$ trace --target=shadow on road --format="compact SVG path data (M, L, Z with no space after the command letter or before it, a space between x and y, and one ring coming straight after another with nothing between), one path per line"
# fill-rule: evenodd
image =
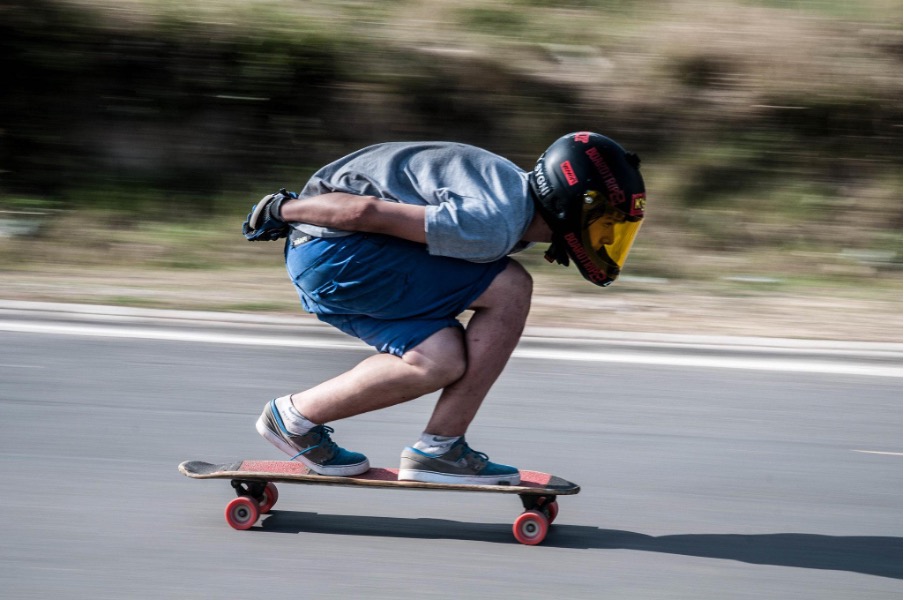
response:
M750 535L728 534L687 534L656 537L628 531L600 529L595 527L555 524L543 544L547 547L596 550L630 550L739 561L744 563L814 569L845 571L898 579L902 579L902 537L836 536L787 533ZM397 518L339 515L323 515L315 513L279 511L274 510L255 531L298 534L305 533L426 539L449 539L498 543L515 543L510 524L480 524L428 518Z

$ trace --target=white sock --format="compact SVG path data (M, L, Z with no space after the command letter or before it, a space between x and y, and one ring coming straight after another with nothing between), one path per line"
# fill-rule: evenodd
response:
M304 434L317 425L306 418L297 411L291 401L291 395L278 398L275 401L276 407L288 431L294 434Z
M454 436L450 437L442 436L437 436L424 432L419 439L412 447L428 454L441 455L448 451L454 443L459 440L462 436Z

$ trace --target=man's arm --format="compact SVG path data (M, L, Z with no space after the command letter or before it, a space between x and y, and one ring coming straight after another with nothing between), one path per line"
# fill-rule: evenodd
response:
M298 222L350 231L356 231L385 234L420 243L426 243L425 220L426 207L386 201L370 196L364 196L338 192L334 192L307 198L287 201L281 206L280 217L287 222Z

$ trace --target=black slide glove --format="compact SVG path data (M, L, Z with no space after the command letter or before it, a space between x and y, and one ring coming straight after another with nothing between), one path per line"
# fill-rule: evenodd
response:
M284 187L279 192L265 196L258 204L254 205L242 227L242 232L248 241L274 241L287 236L292 229L280 216L280 210L284 202L298 197L296 193L287 191Z

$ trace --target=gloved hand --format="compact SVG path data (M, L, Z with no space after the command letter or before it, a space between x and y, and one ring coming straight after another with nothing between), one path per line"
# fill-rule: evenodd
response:
M287 191L284 187L279 192L265 196L258 204L254 205L242 227L242 234L250 241L274 241L287 236L292 229L280 216L280 210L284 202L298 197L296 193Z

